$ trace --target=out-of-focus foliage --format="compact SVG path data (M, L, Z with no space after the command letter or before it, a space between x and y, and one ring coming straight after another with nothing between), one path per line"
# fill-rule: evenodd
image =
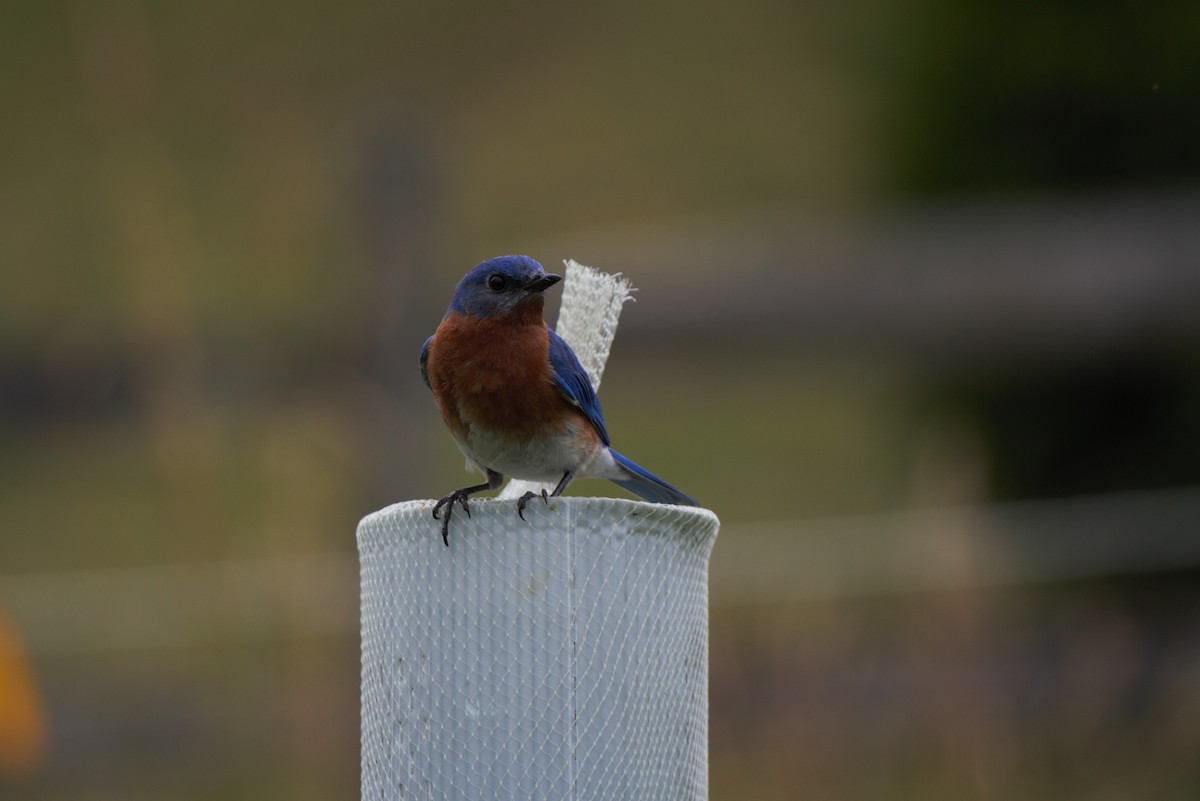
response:
M1145 3L1119 2L1099 6L1068 0L1004 3L931 0L913 5L912 37L906 40L911 59L896 113L896 156L888 170L900 191L948 193L971 192L1075 192L1122 187L1189 187L1200 177L1200 154L1189 144L1200 125L1200 13L1188 3L1166 0Z

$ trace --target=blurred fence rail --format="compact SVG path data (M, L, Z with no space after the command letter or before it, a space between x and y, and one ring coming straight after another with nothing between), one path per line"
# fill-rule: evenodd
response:
M971 588L980 589L1059 582L1200 567L1200 487L910 511L897 513L726 527L713 558L713 596L715 604L784 603Z
M1041 584L1200 567L1200 486L1178 489L820 519L727 525L718 540L712 564L712 600L715 607L749 604L784 604L910 593ZM353 553L330 553L183 565L147 566L0 576L0 601L20 628L28 649L35 654L62 654L206 645L213 643L350 634L358 630L358 565Z
M349 632L357 627L358 597L357 559L351 554L319 554L193 564L126 567L0 577L0 599L20 628L27 647L32 653L69 653L184 646Z
M1071 354L1157 333L1195 337L1200 319L1194 302L1200 291L1200 198L1193 192L1101 195L1077 200L965 201L842 220L782 210L722 219L578 231L537 244L534 252L586 254L588 263L634 276L642 296L656 299L653 314L636 312L622 319L622 339L670 335L693 343L714 337L760 343L771 339L818 348L846 346L904 352L935 360L1021 355L1042 360L1051 355Z

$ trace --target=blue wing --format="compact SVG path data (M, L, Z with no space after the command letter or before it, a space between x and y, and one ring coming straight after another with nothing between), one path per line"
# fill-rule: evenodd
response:
M421 375L426 386L432 389L428 376L427 368L428 348L433 337L431 335L425 342L422 347L419 360Z
M577 406L597 431L602 441L606 446L611 444L603 419L599 403L588 376L574 353L566 342L552 330L548 328L549 338L549 358L556 387L571 404Z

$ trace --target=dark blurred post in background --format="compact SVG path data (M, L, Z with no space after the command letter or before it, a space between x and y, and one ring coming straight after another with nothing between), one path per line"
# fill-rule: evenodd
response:
M363 450L373 461L366 475L371 482L368 497L401 499L400 488L413 485L413 472L421 469L420 461L413 459L413 446L429 438L413 409L426 400L426 389L418 378L417 358L432 318L427 299L436 293L437 237L445 235L439 220L438 172L421 120L400 110L370 125L354 143L361 152L355 208L360 213L369 277L361 304L365 317L361 330L370 336L362 352L370 355L363 365L364 392L371 400L372 413L359 418ZM407 443L408 447L374 447L378 442Z

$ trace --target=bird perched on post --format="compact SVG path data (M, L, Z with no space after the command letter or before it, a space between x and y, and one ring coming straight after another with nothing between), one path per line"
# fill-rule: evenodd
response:
M506 477L557 484L550 496L559 496L573 478L605 477L649 502L695 506L699 503L612 449L597 397L574 351L543 321L543 292L562 278L548 273L532 258L514 255L492 258L474 267L459 281L448 308L435 333L425 342L420 355L421 375L431 390L444 420L469 465L486 474L487 482L458 489L437 501L432 516L441 520L443 541L448 545L448 525L456 503L469 515L468 497L476 492L499 488ZM529 491L516 502L520 518L535 493Z

